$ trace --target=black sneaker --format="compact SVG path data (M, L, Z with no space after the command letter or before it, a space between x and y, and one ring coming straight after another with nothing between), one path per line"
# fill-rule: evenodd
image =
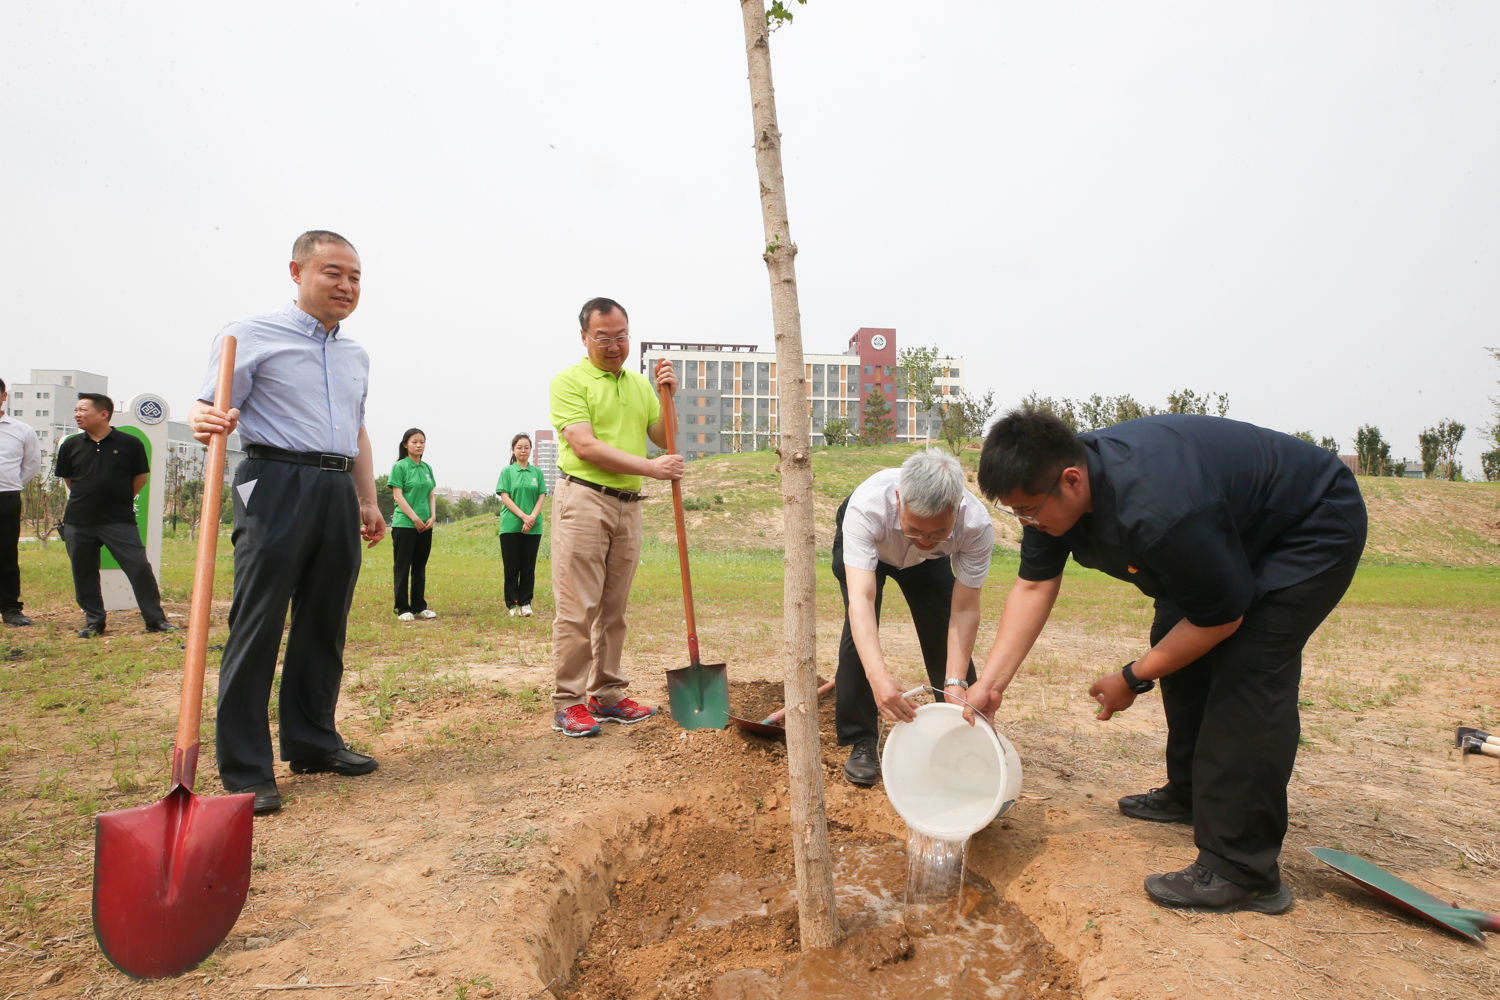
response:
M1193 815L1191 806L1180 802L1164 788L1152 788L1147 793L1125 796L1118 800L1119 811L1129 817L1153 822L1193 824Z
M299 774L332 773L347 776L358 776L374 772L379 766L373 757L341 748L322 757L290 761L289 766L292 772Z
M0 619L7 625L19 627L28 626L32 624L31 619L27 616L19 609L9 609L0 614Z
M879 778L879 760L876 752L877 742L874 738L865 738L854 744L844 770L846 779L854 784L867 787L873 785Z
M1201 912L1228 913L1242 910L1270 914L1281 914L1290 909L1293 903L1292 891L1283 883L1260 890L1252 890L1231 882L1197 862L1180 871L1149 876L1145 880L1145 889L1152 900L1163 906Z

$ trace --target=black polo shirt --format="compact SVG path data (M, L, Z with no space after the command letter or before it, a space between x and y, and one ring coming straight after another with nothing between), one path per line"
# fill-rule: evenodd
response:
M1358 560L1367 534L1366 510L1354 476L1334 454L1289 435L1217 416L1164 415L1134 420L1079 436L1085 447L1093 507L1065 534L1054 538L1029 525L1023 531L1020 577L1032 581L1052 579L1062 572L1069 554L1080 564L1136 585L1145 595L1176 605L1195 626L1210 627L1238 620L1263 594L1304 581L1326 570Z
M86 432L72 435L59 446L55 476L71 480L69 496L63 520L70 525L136 523L133 481L136 476L150 472L145 446L139 439L112 428L106 436L95 443Z

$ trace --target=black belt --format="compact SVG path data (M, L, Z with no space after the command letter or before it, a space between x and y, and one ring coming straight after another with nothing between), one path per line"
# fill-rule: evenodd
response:
M566 474L562 474L562 478L600 493L606 496L619 499L625 502L639 502L643 496L642 492L623 490L595 483Z
M249 458L284 462L293 464L312 465L326 471L349 472L353 470L355 459L346 456L307 452L296 452L259 444L246 445L246 453Z

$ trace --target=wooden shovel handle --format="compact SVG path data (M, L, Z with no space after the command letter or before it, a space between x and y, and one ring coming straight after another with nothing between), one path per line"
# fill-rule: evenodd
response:
M204 484L187 639L184 676L180 702L179 721L173 758L172 787L180 784L192 791L197 762L209 628L228 432L211 435L204 472ZM237 340L230 334L221 339L219 373L214 405L225 412L231 407Z
M690 659L692 665L700 665L700 658L689 564L681 482L679 478L671 482L679 555L680 570L683 589ZM665 451L670 455L676 454L675 441L677 430L677 420L673 395L666 386L659 386L665 434L667 442Z

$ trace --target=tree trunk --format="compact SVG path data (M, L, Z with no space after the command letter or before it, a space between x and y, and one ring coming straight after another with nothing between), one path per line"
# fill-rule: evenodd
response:
M763 257L768 267L779 379L778 404L785 549L784 602L784 680L791 816L802 948L826 948L836 945L841 936L835 903L817 719L815 623L815 540L809 419L794 260L797 248L790 238L772 79L764 0L741 0L748 60L755 145L766 245Z

